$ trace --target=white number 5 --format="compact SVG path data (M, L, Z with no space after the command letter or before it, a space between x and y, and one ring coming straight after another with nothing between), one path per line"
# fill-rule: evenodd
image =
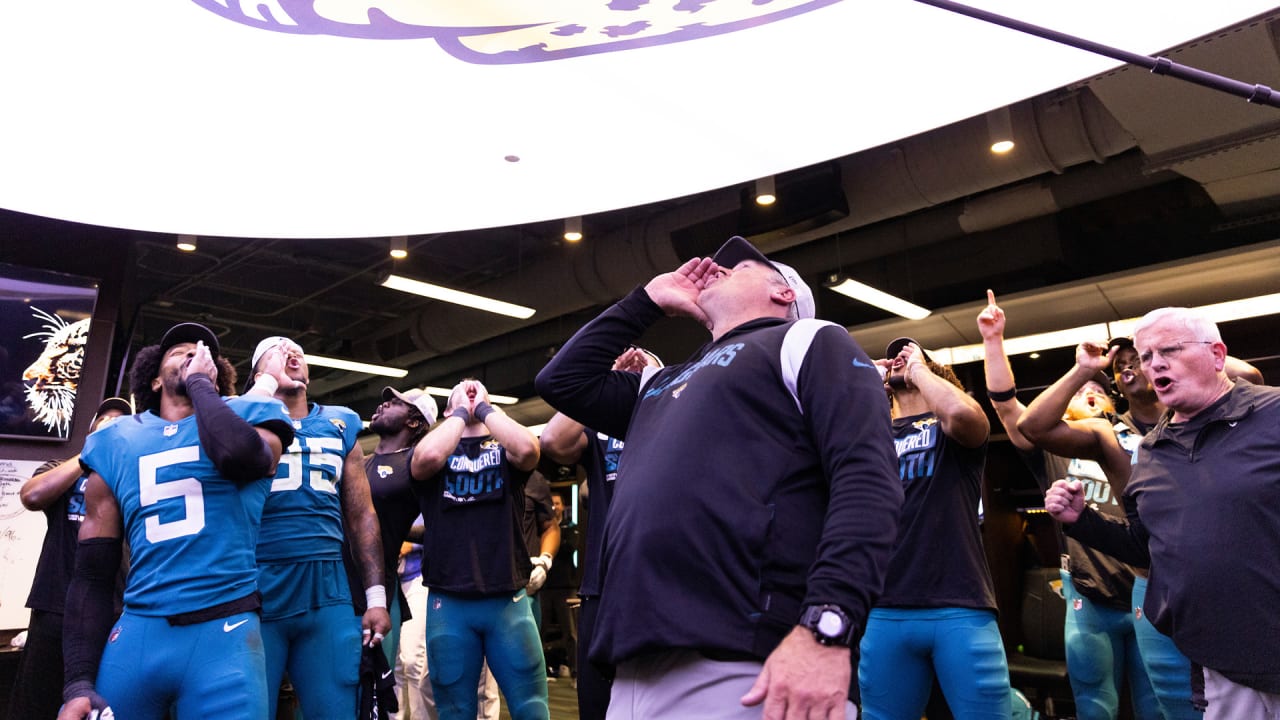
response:
M199 461L199 446L188 446L143 456L139 459L140 505L145 508L169 498L183 498L185 506L185 519L162 523L157 514L145 518L146 538L154 543L198 533L205 525L204 503L201 482L191 477L162 482L157 481L157 470L161 467Z

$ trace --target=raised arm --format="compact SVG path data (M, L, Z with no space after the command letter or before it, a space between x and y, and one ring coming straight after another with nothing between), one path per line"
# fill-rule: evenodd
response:
M535 384L538 394L557 410L599 431L624 440L640 386L640 376L634 373L612 370L615 359L651 325L663 317L664 311L642 288L638 288L579 330L538 374Z
M987 289L988 305L978 316L977 323L984 347L984 372L987 394L1001 424L1015 447L1025 451L1034 450L1034 445L1017 430L1017 423L1026 408L1016 399L1016 382L1004 346L1005 313L997 304L992 290Z
M418 480L428 480L443 468L444 464L457 447L471 413L465 406L458 408L450 404L442 417L428 433L418 441L414 448L411 460L411 476Z
M1069 371L1033 400L1017 425L1021 433L1038 447L1060 456L1087 459L1099 462L1119 492L1129 477L1129 456L1116 440L1109 421L1098 418L1067 421L1064 416L1074 396L1087 383L1108 367L1116 351L1107 352L1105 345L1086 342L1077 347L1076 363Z
M909 343L898 357L906 356L906 368L905 377L908 384L918 390L931 412L935 414L943 432L965 447L975 448L986 442L990 432L990 426L986 414L975 400L951 382L934 374L923 359L923 351L914 343Z
M241 417L218 395L215 383L217 369L208 348L198 342L195 355L183 370L186 390L194 410L201 446L206 454L218 469L221 476L241 485L273 475L279 453L261 433Z
M80 463L80 455L78 454L68 460L38 473L26 481L22 486L20 492L20 500L24 507L33 511L41 511L49 507L74 485L83 473Z
M540 449L538 438L526 427L508 416L502 410L489 406L487 389L479 381L467 381L476 388L471 410L475 418L485 425L489 432L501 444L511 465L522 471L530 471L537 467L540 457Z
M387 599L380 527L373 504L367 476L364 469L364 456L360 445L355 444L344 460L340 487L344 526L344 532L350 543L353 555L358 565L366 596L367 608L362 619L365 644L378 644L390 629L390 617L387 610Z
M548 422L541 433L540 442L542 450L548 458L562 465L573 465L577 463L588 446L589 440L585 431L585 426L562 413L556 413Z

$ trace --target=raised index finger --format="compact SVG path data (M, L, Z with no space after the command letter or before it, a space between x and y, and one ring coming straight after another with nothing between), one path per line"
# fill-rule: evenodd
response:
M988 305L996 305L996 301L993 290L987 288L986 293L987 293Z

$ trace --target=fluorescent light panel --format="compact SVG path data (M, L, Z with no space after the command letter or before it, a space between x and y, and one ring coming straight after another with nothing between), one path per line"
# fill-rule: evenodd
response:
M1140 318L1130 318L1107 323L1098 323L1004 340L1006 354L1013 355L1065 347L1073 347L1085 341L1102 342L1114 337L1131 336ZM1280 293L1265 295L1195 307L1216 323L1220 323L1280 313ZM983 345L979 343L927 351L935 360L943 364L954 365L984 360Z
M518 398L511 396L489 393L489 401L494 404L501 404L505 405L519 402ZM446 398L446 399L452 394L452 388L444 388L432 386L427 386L423 390L430 394Z
M332 368L396 378L401 378L407 375L407 370L383 366L305 353L304 357L309 365Z
M919 320L929 316L932 311L891 295L851 279L847 279L830 289L834 291L908 319Z
M393 274L381 283L384 287L485 311L521 319L527 319L535 313L535 309L456 290Z

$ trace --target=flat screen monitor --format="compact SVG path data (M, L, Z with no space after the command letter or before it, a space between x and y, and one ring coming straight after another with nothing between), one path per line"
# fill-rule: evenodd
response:
M68 440L78 404L78 390L90 336L90 325L98 294L98 281L90 278L27 268L0 263L0 437L30 440L63 441ZM96 408L96 398L90 398L86 406L91 411Z

